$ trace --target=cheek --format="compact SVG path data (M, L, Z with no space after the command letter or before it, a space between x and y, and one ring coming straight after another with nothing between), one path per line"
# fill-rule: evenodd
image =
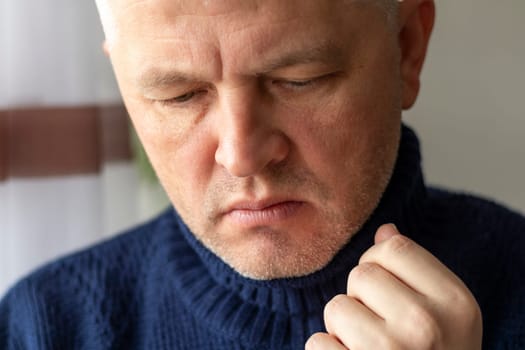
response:
M205 130L206 126L196 127L191 130L191 137L186 133L181 133L179 125L165 118L154 115L146 106L128 101L127 105L135 127L145 150L158 177L174 205L181 209L187 209L195 203L202 202L213 168L214 160L214 151L210 133Z
M320 171L325 171L330 175L330 171L341 166L348 157L353 157L360 147L363 129L367 128L362 114L353 103L343 102L336 96L314 108L300 111L288 111L288 114L298 116L297 120L293 121L289 128L295 136L293 138L301 155L307 162L311 162L310 167L316 168Z
M347 90L339 96L335 96L318 107L296 113L300 117L301 122L296 121L290 128L294 133L299 155L308 168L315 172L316 176L326 182L333 189L344 187L367 187L374 186L378 173L387 173L393 165L399 130L400 110L396 108L395 98L394 94L378 98L371 99L368 94L358 92L353 94Z

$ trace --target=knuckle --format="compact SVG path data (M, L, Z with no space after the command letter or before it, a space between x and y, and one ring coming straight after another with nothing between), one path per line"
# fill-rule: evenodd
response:
M408 323L406 331L408 332L407 337L414 344L419 348L424 349L433 349L436 345L441 343L442 337L442 331L433 313L421 305L413 305L407 312L407 317Z
M334 326L338 324L344 317L344 310L346 310L349 302L348 299L349 299L348 295L340 294L334 297L325 305L324 310L324 318L326 329L330 332L334 330Z
M349 281L356 281L365 278L369 278L377 273L379 269L379 265L372 263L361 263L353 268L350 273L349 276Z
M386 336L379 339L378 338L379 349L386 350L399 350L403 349L403 346L395 339L391 337Z
M468 323L476 328L481 327L483 321L482 320L482 315L481 310L478 304L475 301L475 304L472 309L470 313L467 314L467 319Z
M451 309L454 310L453 315L456 331L461 331L468 334L478 332L482 324L482 316L480 308L477 302L468 290L464 290L460 288L456 288L459 290L454 291L452 298L450 300Z
M451 281L447 287L445 297L451 305L461 305L462 307L466 306L470 304L470 293L463 287L458 283Z
M479 306L476 300L469 290L461 284L457 284L447 288L448 292L448 304L455 307L451 309L456 310L457 314L469 316L473 318L481 317L481 313L479 309Z
M449 301L450 305L456 305L455 309L462 312L467 311L474 311L479 307L475 299L467 288L460 285L455 285L457 286L452 286L448 288L449 297Z
M344 299L348 298L348 296L341 294L335 296L325 305L324 309L324 313L325 319L327 319L334 316L334 315L338 313L341 308L341 304L342 305L347 301Z
M381 267L374 263L370 263L364 262L366 263L361 263L353 268L350 272L348 277L347 286L347 290L349 294L356 289L357 286L367 280L373 278L380 272Z

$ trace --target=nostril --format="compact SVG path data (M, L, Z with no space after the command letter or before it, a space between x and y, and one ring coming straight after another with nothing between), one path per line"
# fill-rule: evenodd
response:
M285 160L288 156L290 152L291 145L289 140L287 136L283 133L279 132L274 134L271 142L275 143L271 146L273 147L271 155L271 164L277 164Z

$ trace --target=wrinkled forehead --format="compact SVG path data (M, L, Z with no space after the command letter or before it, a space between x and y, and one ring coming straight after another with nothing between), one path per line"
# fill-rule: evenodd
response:
M356 12L360 7L373 6L385 10L385 17L392 17L393 5L398 2L394 0L257 0L96 0L100 13L108 41L113 41L124 33L138 33L142 30L154 26L158 29L168 25L173 26L178 21L199 20L203 23L225 23L231 26L237 24L242 27L252 19L265 19L269 21L284 21L295 18L316 17L329 21L331 15Z
M302 0L298 1L294 0L195 0L95 0L99 8L106 7L118 10L125 8L132 8L136 6L153 7L160 8L168 6L174 10L183 13L197 15L217 15L231 12L255 10L267 7L275 7L276 4L290 5L288 8L298 10L305 6L311 8L312 4L349 5L379 5L385 8L391 8L391 6L401 0L307 0Z

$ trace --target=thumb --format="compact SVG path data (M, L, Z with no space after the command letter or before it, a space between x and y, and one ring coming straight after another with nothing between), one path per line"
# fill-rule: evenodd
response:
M387 240L392 237L396 235L399 235L400 233L397 228L394 224L390 223L391 224L385 224L380 227L377 231L375 235L375 244L377 244Z

